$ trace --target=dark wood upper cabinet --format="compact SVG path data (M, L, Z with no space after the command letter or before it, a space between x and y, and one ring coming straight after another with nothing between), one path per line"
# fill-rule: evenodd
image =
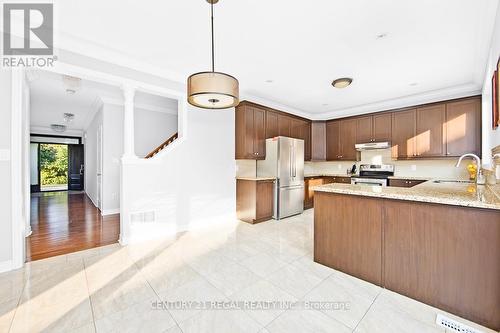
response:
M235 115L235 136L236 140L235 147L235 159L265 159L265 110L251 105L241 104L236 108Z
M266 110L258 108L254 108L254 151L258 154L256 154L258 159L265 158L266 148L265 140L266 140L265 134L266 122L265 123L266 115Z
M357 159L357 152L355 148L356 141L357 135L357 123L356 119L346 119L340 121L340 160L346 160L353 161Z
M370 116L362 117L356 119L356 130L357 136L356 143L365 143L372 142L373 140L373 118L370 114Z
M477 97L469 99L447 103L446 108L446 134L445 143L447 156L459 156L466 153L474 153L481 156L481 98Z
M372 136L375 142L380 142L391 141L392 133L392 113L384 113L380 114L374 114L373 117L372 124L373 128L373 132Z
M291 117L290 117L286 115L279 114L278 117L278 128L279 136L283 136L290 137L291 133Z
M336 121L326 121L326 160L331 161L340 159L341 152L340 151L340 121L334 120Z
M266 139L275 137L279 135L278 120L278 113L271 111L267 110L266 113Z
M311 160L311 148L310 131L311 122L309 121L297 118L291 118L290 120L291 126L290 137L304 140L304 158L306 161Z
M313 121L311 124L311 160L316 161L322 161L326 160L326 121Z
M326 158L328 161L337 160L356 160L357 154L354 146L356 142L356 127L357 123L355 118L349 119L330 121L326 122Z
M392 158L413 158L416 156L415 147L416 123L416 109L409 109L411 110L394 112L392 116Z
M265 159L265 139L277 136L285 136L304 140L304 160L309 161L357 160L358 153L355 149L355 143L383 142L388 141L392 144L392 158L397 159L416 159L454 157L467 153L481 154L481 96L476 96L397 110L325 121L312 121L297 116L244 101L236 109L236 159Z
M415 140L417 157L437 157L445 155L445 136L444 128L446 120L446 107L445 103L419 108L416 109L416 135Z
M381 114L376 114L357 118L357 143L364 143L375 142L390 141L392 132L392 113L383 113Z

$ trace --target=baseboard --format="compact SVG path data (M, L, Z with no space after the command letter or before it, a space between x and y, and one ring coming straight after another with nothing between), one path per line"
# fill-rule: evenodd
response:
M9 261L0 262L0 273L9 271L13 269L12 260L7 260Z
M85 189L85 193L87 196L89 198L96 208L98 208L98 206L94 200Z
M119 214L120 213L120 209L118 208L114 209L112 209L102 210L101 213L102 216L115 214Z

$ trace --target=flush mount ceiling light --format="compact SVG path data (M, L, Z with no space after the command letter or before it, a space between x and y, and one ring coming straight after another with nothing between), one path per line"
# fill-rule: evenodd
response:
M237 106L239 103L239 84L237 79L232 76L225 73L215 71L214 53L214 35L213 12L213 6L219 0L205 0L211 5L211 32L212 70L210 71L195 73L188 77L187 86L188 101L191 105L207 109L223 109Z
M50 127L53 131L58 132L64 132L66 131L66 127L65 125L55 124L51 124Z
M75 115L71 113L64 113L63 118L66 123L70 123L73 122Z
M352 82L354 80L351 78L338 78L332 82L332 86L333 86L340 89L348 87Z

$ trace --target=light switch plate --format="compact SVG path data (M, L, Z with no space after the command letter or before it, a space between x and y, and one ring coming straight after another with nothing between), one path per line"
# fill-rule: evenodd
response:
M7 149L0 149L0 161L10 161L11 157L11 151Z

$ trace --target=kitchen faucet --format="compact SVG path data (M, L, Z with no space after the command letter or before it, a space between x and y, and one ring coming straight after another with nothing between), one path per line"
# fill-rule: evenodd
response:
M461 162L463 158L467 157L471 157L475 159L477 164L476 179L476 184L483 185L487 182L486 181L482 171L482 167L480 158L476 155L471 153L467 153L467 154L462 155L459 159L455 167L459 167Z

